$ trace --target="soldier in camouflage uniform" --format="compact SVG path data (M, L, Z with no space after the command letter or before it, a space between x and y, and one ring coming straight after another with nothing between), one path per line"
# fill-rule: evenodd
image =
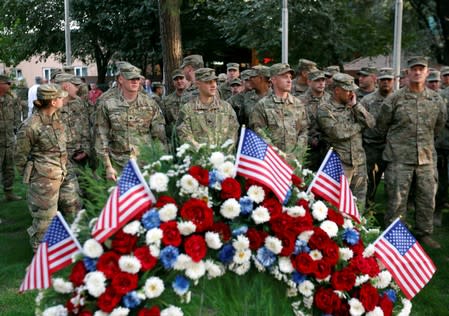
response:
M11 83L8 77L0 74L0 172L6 201L14 201L21 200L21 198L13 193L14 175L14 156L15 136L15 132L20 124L21 110L20 100L11 93L10 88Z
M292 87L292 79L294 72L287 63L279 63L270 66L270 75L273 88L273 93L262 98L255 106L249 116L249 127L275 146L287 154L288 160L300 159L307 148L308 121L307 114L304 104L298 99L289 93Z
M299 96L303 94L308 88L307 82L308 78L308 73L313 70L317 70L317 66L315 62L305 59L300 59L298 63L297 75L295 79L294 84L292 88L292 94L295 96Z
M163 95L164 89L164 85L160 82L153 82L152 84L152 88L153 94L152 92L151 98L159 105L157 106L161 106L161 103Z
M219 86L220 97L224 100L228 100L233 94L232 95L231 85L231 81L237 78L240 76L239 65L238 63L229 63L225 66L227 66L227 78L226 82Z
M440 68L441 84L441 89L443 90L449 87L449 66L444 66Z
M382 154L385 147L385 138L378 134L375 128L368 128L363 131L363 145L365 150L367 161L368 182L367 199L367 203L373 203L378 184L379 184L386 165L382 158ZM382 104L386 97L387 97L393 93L394 85L394 76L392 68L381 68L377 74L378 88L375 92L364 97L360 102L371 115L377 120Z
M129 64L121 65L118 81L120 85L118 92L100 100L98 106L96 113L96 150L98 157L102 159L106 169L106 178L116 182L117 176L116 168L122 168L130 158L138 155L138 146L144 144L148 145L154 140L160 141L165 147L166 143L165 126L165 121L159 106L147 95L145 91L140 91L140 69Z
M431 70L433 71L429 71L429 74L426 79L426 87L434 91L438 92L442 91L440 89L441 78L440 80L440 72L435 70Z
M407 199L411 189L415 189L413 197L415 204L415 234L426 246L440 249L441 245L430 237L433 232L433 215L435 207L436 181L437 177L435 163L437 159L434 143L434 138L444 125L447 117L446 105L439 94L425 87L425 80L428 73L428 62L426 58L417 56L408 59L408 72L409 84L387 98L382 105L377 121L377 128L381 134L386 136L386 146L382 157L387 163L385 174L385 183L388 200L388 206L385 216L385 224L387 225L395 220L399 216L405 216L407 209ZM414 178L414 187L410 186Z
M367 190L367 176L365 152L362 143L362 132L364 128L373 128L375 124L375 119L361 104L357 102L354 91L357 89L352 76L341 73L333 75L333 80L334 88L332 96L329 102L320 106L317 113L317 120L322 133L322 138L339 154L345 174L350 184L351 189L361 207L365 207L365 202Z
M188 81L188 85L183 95L182 104L186 103L192 99L197 97L199 93L197 88L195 84L195 71L199 69L204 67L203 57L200 55L189 55L184 58L182 63L180 67L182 70L187 81Z
M326 92L327 92L331 94L333 90L333 82L332 78L335 74L340 72L340 67L337 65L334 65L324 68L325 75L326 77Z
M28 99L27 101L28 95L28 90L25 79L22 79L18 81L17 85L15 85L14 90L15 93L19 99L21 104L21 121L24 121L28 116Z
M308 144L309 148L306 167L314 171L317 171L325 155L326 145L321 138L321 132L317 120L317 113L318 109L321 105L329 102L330 94L325 91L325 83L326 81L325 72L320 70L314 70L308 73L308 85L309 87L303 95L299 97L305 106L307 111L309 123L308 134Z
M207 68L200 68L195 73L196 83L199 93L198 97L195 98L182 106L179 115L177 123L177 133L180 143L191 143L195 148L199 148L200 144L204 143L210 145L220 145L229 139L234 140L234 145L229 148L231 150L236 147L239 125L235 112L229 103L220 99L217 95L217 85L216 81L217 77L213 69Z
M239 123L241 123L241 119L239 115L241 109L244 105L244 103L245 95L252 90L252 86L250 80L250 73L254 70L248 69L241 72L241 78L243 85L243 90L239 93L233 96L226 101L230 103L237 115L239 120Z
M376 79L377 69L374 67L368 66L370 67L363 67L358 71L357 76L358 74L359 87L356 91L357 100L360 100L365 96L369 94L374 92L376 88Z
M81 207L81 202L77 193L78 184L75 177L68 176L68 160L66 148L66 128L59 118L58 111L62 106L67 93L54 84L43 84L37 90L37 99L34 103L36 111L21 126L17 136L16 165L19 172L23 177L23 182L28 184L27 198L29 210L32 217L32 226L28 228L32 248L36 250L50 223L58 210L66 216L73 217Z

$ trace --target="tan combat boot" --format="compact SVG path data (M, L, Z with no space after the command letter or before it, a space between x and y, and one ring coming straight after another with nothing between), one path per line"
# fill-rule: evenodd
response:
M5 191L5 200L8 201L17 201L22 200L22 197L16 195L11 191Z

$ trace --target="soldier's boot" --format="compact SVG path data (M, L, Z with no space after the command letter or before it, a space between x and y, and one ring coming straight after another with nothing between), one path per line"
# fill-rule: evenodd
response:
M9 202L10 201L17 201L22 200L22 197L16 195L11 191L5 191L5 200Z

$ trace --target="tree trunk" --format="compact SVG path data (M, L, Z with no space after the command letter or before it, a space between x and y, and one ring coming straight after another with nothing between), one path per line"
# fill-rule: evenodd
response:
M436 4L436 14L438 18L441 25L442 35L443 46L441 49L440 59L439 61L445 65L449 65L449 22L447 17L449 16L449 4L447 0L438 0Z
M182 57L181 27L180 18L180 9L182 0L159 0L159 15L163 64L163 75L166 91L170 92L174 89L171 77L171 72L179 67Z
M97 83L98 83L102 84L106 82L106 76L108 68L108 64L112 55L110 52L103 53L102 49L99 45L95 45L94 50L94 55L96 63L97 69Z

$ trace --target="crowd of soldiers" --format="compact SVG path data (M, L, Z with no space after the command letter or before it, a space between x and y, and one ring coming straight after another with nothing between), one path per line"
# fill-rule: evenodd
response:
M64 95L62 107L56 101L49 107L54 110L45 112L40 108L20 125L23 110L18 101L7 89L11 82L5 77L0 78L0 101L2 112L2 176L6 200L15 200L21 198L12 193L14 144L17 132L15 155L18 171L29 185L27 197L33 223L29 231L34 249L57 209L68 215L81 208L79 186L76 179L80 169L88 166L95 172L99 163L103 163L106 178L114 181L129 158L138 156L140 146L151 146L156 142L161 143L167 152L173 152L177 144L188 143L197 148L203 143L220 145L230 138L237 144L239 128L244 125L256 131L270 143L285 153L287 160L299 159L307 149L305 166L316 172L328 149L333 148L340 157L346 177L361 209L372 206L379 181L384 176L387 201L385 225L406 214L408 209L413 208L415 215L415 234L427 246L437 248L441 247L432 237L434 222L441 224L441 210L448 207L449 121L447 117L449 94L449 87L440 90L434 82L442 80L445 86L449 85L449 67L441 68L441 74L429 70L427 58L415 57L408 59L407 68L401 74L401 88L394 92L394 77L392 68L363 67L358 73L358 87L353 76L340 72L339 66L330 66L321 70L310 60L300 59L296 70L283 62L270 66L258 65L240 72L240 64L227 63L227 73L217 76L214 69L205 67L202 55L185 56L180 67L170 75L175 91L163 97L162 83L153 83L150 95L140 69L126 62L118 62L115 85L96 99L96 104L89 104L79 96L82 84L74 75L62 72L55 75L51 84L38 87L37 96L57 99ZM51 173L47 167L54 166Z

